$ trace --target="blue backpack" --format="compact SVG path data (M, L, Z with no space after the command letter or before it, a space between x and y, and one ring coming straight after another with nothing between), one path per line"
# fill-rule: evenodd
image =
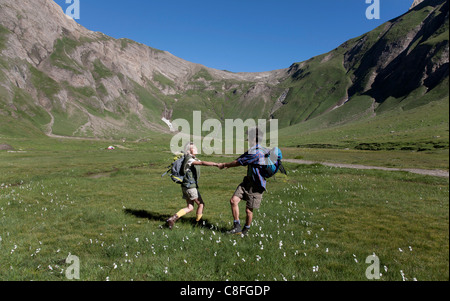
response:
M280 172L286 175L287 173L282 164L282 160L283 156L281 150L277 147L276 147L272 149L263 149L263 150L265 154L265 165L261 165L261 175L265 178L267 179L273 177L276 173Z

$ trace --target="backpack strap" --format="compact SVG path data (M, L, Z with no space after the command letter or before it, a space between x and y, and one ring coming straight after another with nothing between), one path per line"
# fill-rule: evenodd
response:
M279 170L282 174L287 175L287 173L284 167L281 162L280 160L279 165Z
M186 155L182 166L182 172L184 176L183 182L182 186L188 188L198 188L197 181L197 170L194 166L194 168L187 168L187 164L189 160L193 158L193 156L191 155Z
M187 164L190 159L192 159L192 155L188 154L184 156L184 160L182 166L181 171L180 173L184 175L186 170L187 170Z

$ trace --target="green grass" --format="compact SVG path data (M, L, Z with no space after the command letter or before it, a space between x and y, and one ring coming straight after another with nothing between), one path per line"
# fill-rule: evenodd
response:
M289 78L281 85L290 90L285 100L285 105L275 112L274 116L280 120L280 126L285 127L300 123L321 115L330 108L346 97L347 90L351 83L346 75L346 71L342 63L343 59L343 55L342 50L338 49L334 51L311 59L290 78Z
M60 87L59 83L54 80L41 71L30 65L29 64L29 68L32 76L31 79L32 82L35 87L39 87L39 92L43 93L48 99L52 100L56 94L60 91Z
M7 40L7 36L10 32L7 28L2 25L0 25L0 51L4 49L5 49Z
M161 175L172 159L167 135L154 135L145 143L125 143L110 141L79 141L52 139L2 139L1 143L7 143L24 153L0 152L0 267L0 280L65 280L66 259L69 254L78 256L81 264L80 276L83 281L96 280L237 280L299 281L306 280L365 280L366 257L375 253L381 260L382 281L402 281L402 272L408 280L449 280L448 179L419 176L406 173L336 169L316 165L308 166L288 164L289 177L279 176L269 181L262 208L256 212L251 234L245 238L227 235L223 232L230 228L232 219L228 201L245 173L243 168L224 171L202 167L201 191L206 203L204 227L193 226L194 213L183 217L172 231L162 228L165 219L185 206L179 187ZM200 157L205 160L228 161L225 157ZM110 152L105 147L118 144L122 147Z
M67 85L67 87L68 91L72 92L77 98L77 99L82 98L89 98L95 96L96 96L96 92L93 88L89 86L81 87L74 87Z
M151 86L146 88L141 86L134 82L134 92L139 102L143 105L146 110L147 116L146 114L147 119L151 122L161 122L161 117L164 110L165 102L165 97L161 96L159 90L157 93L155 87ZM155 93L152 92L155 91Z
M207 81L213 81L214 79L206 69L202 69L191 78L194 80L203 79Z
M108 78L114 76L114 73L110 70L98 59L96 60L95 60L93 64L94 68L92 74L95 80L98 81L104 78Z
M432 101L425 105L408 110L404 110L400 107L374 115L374 111L370 109L370 102L360 99L356 99L335 110L317 118L311 119L310 121L280 130L280 144L286 146L299 146L306 147L311 144L329 144L344 148L354 148L362 144L376 143L390 145L398 144L394 148L413 147L417 150L424 144L439 144L448 145L449 133L449 126L448 119L449 105L448 96L443 98ZM353 122L342 123L338 120L342 116L351 116L353 114Z
M407 33L414 29L422 23L430 13L433 7L426 7L420 10L412 10L403 16L399 17L401 23L397 23L389 30L384 38L389 41L394 41L404 37Z
M53 65L62 69L68 70L76 74L82 74L83 67L78 64L75 60L70 57L71 53L79 46L83 44L85 41L79 41L68 38L64 36L63 38L56 40L53 53L51 54L50 59Z
M410 168L427 169L431 170L435 169L444 170L449 170L449 150L447 149L420 152L414 151L385 150L379 151L368 151L353 149L335 149L337 148L326 149L322 146L319 148L282 148L284 158L289 159L297 159L318 162L352 164L406 169Z
M55 120L52 129L52 133L56 135L67 136L75 136L76 131L83 125L88 122L88 117L77 107L73 105L67 105L68 112L57 110L53 110L52 114Z
M175 83L171 80L160 73L158 72L154 72L153 79L154 80L158 82L164 87L168 86L169 87L175 88Z

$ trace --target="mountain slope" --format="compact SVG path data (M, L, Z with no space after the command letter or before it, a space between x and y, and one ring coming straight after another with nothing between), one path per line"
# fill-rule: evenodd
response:
M284 70L250 74L238 74L212 69L180 59L168 53L125 39L117 40L102 34L89 31L65 16L60 7L51 0L34 0L21 3L11 0L0 0L1 86L0 114L4 116L1 127L6 130L11 121L20 120L24 125L28 123L42 131L59 135L114 137L126 136L139 137L149 131L166 131L167 127L160 118L185 117L192 119L192 108L203 110L205 117L230 118L234 112L242 110L246 106L252 107L248 102L261 95L248 91L260 87L266 92L279 82L277 78L285 76ZM36 120L34 112L41 117ZM237 101L228 103L229 98ZM264 96L264 101L272 101ZM237 100L242 98L242 103Z
M306 127L316 123L310 121L320 117L325 127L354 122L365 116L372 116L397 109L408 110L448 96L448 2L444 0L426 0L416 4L405 14L360 37L350 40L331 52L313 58L305 62L293 64L290 68L260 73L234 73L212 69L180 59L168 53L125 39L116 40L101 33L89 31L65 16L61 8L51 0L34 0L19 2L12 0L0 0L0 117L0 134L10 136L60 135L89 137L136 138L147 136L150 131L168 131L167 125L160 118L174 119L182 118L192 121L192 110L201 110L203 118L231 119L242 118L277 118L282 128L305 123Z
M329 53L315 57L308 61L292 65L289 71L290 77L282 84L289 92L282 107L272 115L280 119L282 125L288 126L309 120L340 107L345 104L347 106L356 101L361 96L369 96L373 101L374 113L387 107L392 103L399 103L410 95L415 95L410 107L422 105L427 93L439 86L444 96L448 96L448 91L442 83L448 80L449 69L448 16L448 1L440 0L427 0L415 6L408 12L368 33L347 42Z

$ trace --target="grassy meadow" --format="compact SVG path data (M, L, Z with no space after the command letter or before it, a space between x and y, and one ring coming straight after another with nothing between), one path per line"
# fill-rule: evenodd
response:
M202 223L195 223L195 212L183 217L171 231L164 226L166 220L185 206L180 187L162 175L174 159L170 151L171 136L148 132L156 128L166 128L162 115L172 120L183 118L192 126L195 118L193 111L202 111L201 120L216 119L225 125L228 118L279 120L279 143L286 158L321 162L355 164L386 167L449 170L449 79L439 74L445 70L445 43L448 39L448 21L432 34L441 20L441 10L433 11L430 4L420 6L366 34L348 41L330 52L292 65L284 75L228 77L204 68L189 67L153 48L147 48L128 39L115 40L104 35L60 37L46 63L38 68L19 58L11 58L13 51L0 58L0 146L7 143L13 150L0 150L0 281L66 281L72 264L65 261L72 255L80 260L80 281L367 281L366 272L372 264L365 261L374 254L380 259L379 281L449 281L449 179L402 172L332 168L320 164L306 165L284 163L289 175L279 175L269 180L261 209L256 211L250 233L246 237L227 235L233 223L229 200L246 173L245 167L225 170L201 167L200 190L206 205ZM159 70L159 63L143 65L139 83L126 75L134 64L131 58L141 53L149 58L168 62L168 72L175 81L158 72L148 75L146 70ZM418 68L431 76L414 87L415 78L405 78L414 73L400 64L411 62L413 57L424 58L429 65ZM90 85L73 87L68 81L58 82L49 75L59 71L89 79ZM10 30L0 25L0 52L8 47ZM234 156L203 156L199 159L218 162L232 161ZM414 42L400 55L393 56L405 42L405 36L414 37ZM32 49L22 49L24 53L40 57L39 43ZM125 58L117 61L105 60L109 54ZM412 82L407 85L390 86L404 79ZM241 221L245 220L245 204L241 202ZM169 71L180 63L181 73ZM48 134L72 139L47 138Z
M206 205L203 223L195 225L195 213L183 217L172 231L163 226L166 219L185 206L180 187L162 174L173 159L167 136L161 135L140 143L116 141L6 138L1 141L14 147L14 152L0 151L0 280L66 280L67 256L74 255L80 259L80 281L179 281L183 280L204 281L288 281L333 280L366 281L367 257L376 253L380 260L380 281L449 280L449 179L398 172L341 169L315 165L286 164L288 176L279 175L269 180L261 209L255 213L255 218L249 237L231 236L225 233L233 225L229 200L246 171L243 167L224 171L202 167L200 189ZM320 150L287 149L289 156L307 156ZM224 162L232 158L198 156L205 160ZM110 145L118 146L112 152L105 149ZM437 162L442 156L438 155L429 159ZM423 163L427 166L436 166L440 164ZM245 206L241 203L242 220Z

